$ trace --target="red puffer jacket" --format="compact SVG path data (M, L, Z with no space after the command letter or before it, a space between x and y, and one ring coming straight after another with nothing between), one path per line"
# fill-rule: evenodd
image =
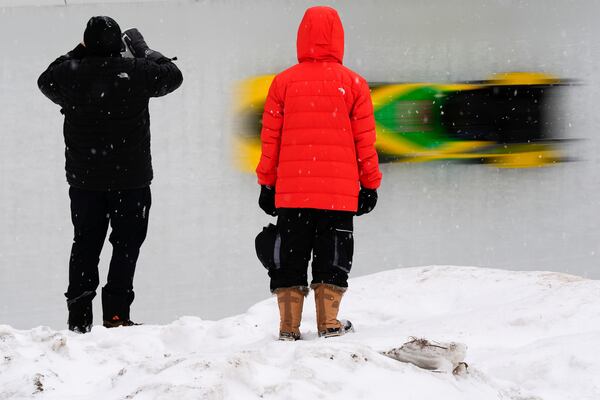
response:
M312 7L307 10L298 30L297 44L298 64L277 75L272 83L266 100L261 134L262 152L260 162L256 170L259 184L276 187L276 208L308 208L332 210L357 211L359 186L374 189L379 187L382 176L378 165L378 158L374 145L376 137L373 110L369 88L364 78L342 65L344 46L344 33L340 18L334 9L327 7Z

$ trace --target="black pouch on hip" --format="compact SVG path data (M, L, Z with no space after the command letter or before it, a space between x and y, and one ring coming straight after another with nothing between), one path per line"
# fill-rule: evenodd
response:
M267 270L275 270L280 268L281 237L276 226L270 223L268 226L264 227L262 231L256 236L255 245L257 256L260 261Z

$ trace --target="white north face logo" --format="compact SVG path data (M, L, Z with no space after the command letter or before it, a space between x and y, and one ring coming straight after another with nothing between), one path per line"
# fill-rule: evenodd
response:
M345 89L341 87L339 87L338 90L342 95L345 95Z

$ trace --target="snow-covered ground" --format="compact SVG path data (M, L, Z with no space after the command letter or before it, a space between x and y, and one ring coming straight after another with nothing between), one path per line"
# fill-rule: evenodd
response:
M501 399L524 400L598 400L600 393L600 282L563 274L543 272L512 272L490 269L439 266L392 270L352 280L342 306L342 314L355 322L357 332L340 338L320 339L316 337L313 300L308 297L302 329L305 340L294 343L276 341L278 315L274 297L256 304L244 314L216 321L208 321L195 317L185 317L165 326L146 326L108 330L96 325L91 334L83 335L41 327L26 331L0 325L0 399L247 399L260 398L283 399L419 399L470 400ZM468 345L469 374L465 377L429 372L382 356L379 352L400 346L410 336L459 341Z
M151 102L153 154L155 174L149 232L136 271L134 317L153 323L167 323L185 314L215 319L240 313L269 292L266 276L254 254L254 237L270 220L257 206L258 187L254 174L238 172L232 165L232 103L237 82L253 75L278 71L295 62L295 37L300 17L313 0L193 1L134 2L93 0L68 1L69 6L7 7L16 5L57 3L53 0L0 0L0 135L0 323L26 329L42 324L57 329L65 325L66 304L62 295L66 289L72 230L64 171L63 121L58 109L40 93L35 82L48 63L80 42L87 19L93 15L111 15L125 28L137 26L153 48L177 57L186 81L174 94ZM598 1L495 0L415 1L379 0L333 0L326 2L338 8L346 29L346 63L372 81L452 81L485 79L494 72L519 70L544 71L566 78L581 79L584 85L571 88L565 102L564 135L588 140L578 142L580 161L543 169L499 170L483 166L446 164L386 165L377 210L356 220L354 277L399 267L439 264L474 265L511 269L544 269L600 278L600 226L597 219L600 202L600 114L596 109L600 95ZM104 285L111 248L107 242L99 265ZM215 305L214 297L226 299Z

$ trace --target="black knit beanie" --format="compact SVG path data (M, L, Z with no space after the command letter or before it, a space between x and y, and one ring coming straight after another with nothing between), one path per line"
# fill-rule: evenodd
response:
M122 48L121 29L115 20L107 16L94 16L88 22L84 34L84 43L90 55L103 56L111 56L118 55Z

